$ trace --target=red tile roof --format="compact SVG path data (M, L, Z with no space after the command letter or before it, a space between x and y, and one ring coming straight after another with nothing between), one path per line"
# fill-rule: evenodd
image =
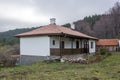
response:
M99 39L97 43L98 46L117 46L119 44L119 40L117 39Z
M31 31L23 33L16 35L16 37L20 37L31 36L44 35L59 35L63 34L71 36L81 37L84 38L97 39L97 38L89 36L85 34L79 32L72 29L60 26L52 24L45 26Z

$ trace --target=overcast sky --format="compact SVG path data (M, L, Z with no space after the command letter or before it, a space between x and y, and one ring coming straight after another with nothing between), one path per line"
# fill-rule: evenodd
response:
M82 19L86 16L97 14L102 14L109 10L114 4L116 2L120 0L0 0L0 32L3 31L9 30L17 28L35 27L38 26L45 25L49 24L49 19L53 17L56 18L56 22L59 26L60 25L70 22L71 23L78 20Z

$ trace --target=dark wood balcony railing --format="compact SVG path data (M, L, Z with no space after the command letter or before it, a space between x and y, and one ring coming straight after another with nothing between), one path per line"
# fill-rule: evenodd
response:
M59 56L60 54L60 50L61 50L61 54L64 55L71 55L78 54L89 53L89 49L88 48L84 48L74 49L62 49L55 48L51 48L50 50L50 54L53 55Z

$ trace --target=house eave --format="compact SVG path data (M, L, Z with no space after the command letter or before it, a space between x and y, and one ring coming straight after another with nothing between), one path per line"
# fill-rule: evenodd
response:
M98 38L92 38L81 36L74 35L68 34L62 32L60 33L55 33L43 34L38 34L26 35L15 35L14 37L20 38L21 37L28 37L41 36L46 36L44 35L51 36L61 36L74 38L80 38L87 39L98 40Z

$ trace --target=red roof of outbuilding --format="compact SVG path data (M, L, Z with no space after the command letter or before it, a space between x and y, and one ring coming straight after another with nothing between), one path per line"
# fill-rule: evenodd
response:
M119 44L119 40L117 39L99 39L97 43L98 46L115 46Z
M23 33L16 35L16 37L20 37L31 36L46 35L59 35L63 34L71 36L81 37L84 38L97 39L97 38L89 36L85 34L79 32L72 29L60 26L53 24L52 24L42 27L39 28L28 32Z

